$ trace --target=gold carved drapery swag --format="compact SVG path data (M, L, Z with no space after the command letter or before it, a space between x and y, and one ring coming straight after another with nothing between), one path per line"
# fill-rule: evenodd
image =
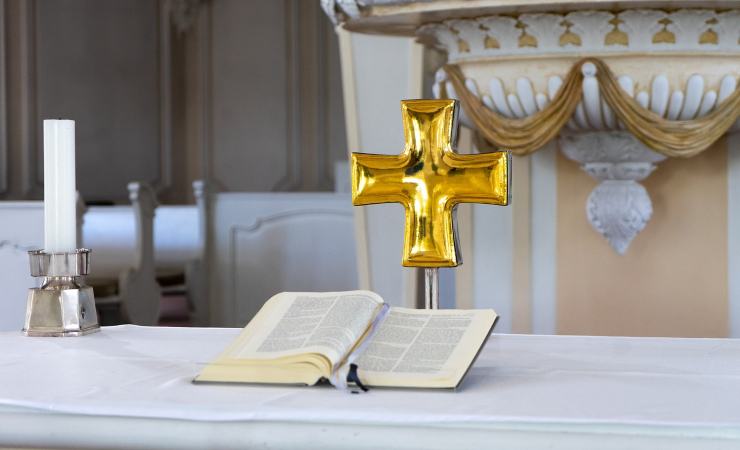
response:
M670 157L691 157L705 150L728 130L740 115L740 89L736 90L711 113L703 117L691 120L668 120L643 107L623 90L608 65L598 58L584 58L575 63L571 68L559 90L548 106L532 115L521 119L514 119L503 116L487 108L465 85L465 78L458 65L446 65L444 68L462 104L464 110L483 138L495 146L508 150L517 155L526 155L541 148L556 135L572 116L582 96L583 75L582 66L589 62L595 66L600 95L611 108L617 117L632 134L646 145L657 152Z

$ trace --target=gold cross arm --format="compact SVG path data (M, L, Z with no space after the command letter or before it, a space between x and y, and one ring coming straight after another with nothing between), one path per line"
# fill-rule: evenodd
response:
M405 209L405 225L403 265L419 267L453 267L461 263L457 249L453 213L458 203L479 203L499 205L508 205L510 197L510 156L508 152L461 155L453 150L457 126L456 120L457 104L455 100L404 100L401 104L406 149L399 155L386 155L353 153L351 159L352 183L352 200L354 206L384 203L401 203Z

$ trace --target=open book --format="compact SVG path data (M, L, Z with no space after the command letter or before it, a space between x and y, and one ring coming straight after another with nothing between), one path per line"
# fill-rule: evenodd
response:
M358 378L366 385L375 386L435 388L454 388L458 386L490 334L498 316L493 310L420 310L387 306L377 294L366 290L328 293L282 293L271 297L231 345L196 377L195 382L221 382L315 384L322 379L332 380L339 373L345 373L348 362L356 363Z

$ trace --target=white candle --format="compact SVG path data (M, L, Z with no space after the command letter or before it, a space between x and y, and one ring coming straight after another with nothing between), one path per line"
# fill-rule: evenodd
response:
M75 122L71 120L44 120L44 198L45 220L45 251L50 253L71 252L77 249L76 234L76 198L75 175Z

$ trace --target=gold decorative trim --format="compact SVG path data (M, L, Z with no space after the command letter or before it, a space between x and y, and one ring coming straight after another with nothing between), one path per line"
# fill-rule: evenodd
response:
M539 111L520 119L507 118L487 108L477 96L467 88L461 68L456 65L446 65L444 69L467 115L483 138L498 147L507 149L518 155L525 155L540 149L558 134L574 114L583 94L584 73L596 79L601 97L611 108L615 115L636 138L655 151L670 157L691 157L707 149L732 126L740 114L740 90L736 90L709 114L693 120L668 120L642 106L623 89L607 64L600 59L590 57L581 59L571 67L560 88L550 103Z
M669 12L656 9L634 9L618 12L599 10L577 11L565 14L551 13L523 14L516 16L486 16L469 19L455 19L426 24L418 28L416 35L447 53L451 61L488 57L537 54L600 52L672 51L680 52L695 51L740 52L740 10L685 9Z

